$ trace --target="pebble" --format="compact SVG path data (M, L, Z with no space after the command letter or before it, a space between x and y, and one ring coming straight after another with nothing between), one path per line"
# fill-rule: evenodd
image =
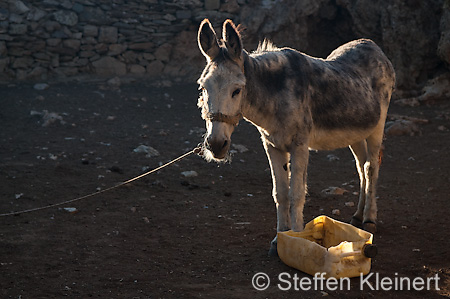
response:
M349 191L339 187L328 187L320 192L326 195L342 195L347 192Z
M386 123L386 127L385 132L387 136L401 136L408 135L410 136L421 135L421 131L417 124L412 121L400 119L395 121L390 121Z
M36 84L32 87L36 90L45 90L49 88L49 85L46 83L38 83Z
M341 159L335 155L331 154L330 154L328 155L327 156L328 161L338 161Z
M244 153L249 151L247 147L243 145L239 144L232 144L232 147L237 151L240 153Z
M185 177L197 177L198 175L199 174L195 171L185 171L181 172L181 175Z
M333 215L339 216L340 214L340 210L338 209L333 209L332 212Z
M356 204L355 203L351 201L349 202L345 202L345 206L348 207L352 207Z
M139 145L138 147L133 150L133 152L138 153L143 153L147 154L146 157L152 157L159 156L160 154L157 150L150 146L143 145Z

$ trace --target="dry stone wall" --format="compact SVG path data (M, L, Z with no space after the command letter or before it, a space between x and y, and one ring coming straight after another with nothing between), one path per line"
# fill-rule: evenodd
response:
M81 75L113 76L132 75L157 78L174 77L196 78L204 65L204 59L197 48L196 37L198 25L203 18L209 18L220 33L220 23L229 18L245 26L244 41L246 49L254 49L262 38L272 39L278 46L290 46L313 55L325 57L337 46L352 39L364 37L373 39L382 47L393 62L397 72L399 88L410 89L418 88L436 74L448 71L450 41L448 0L216 0L2 0L0 4L0 81L61 79Z
M218 11L221 5L220 0L198 1L194 0L170 1L145 0L141 1L117 0L44 0L34 1L8 0L0 2L0 71L2 79L44 79L48 77L65 77L83 74L94 74L108 76L131 74L158 76L162 74L183 76L194 69L188 66L178 66L170 61L173 52L190 54L192 49L196 47L195 38L188 41L183 39L187 37L192 38L192 34L186 34L196 30L194 25L201 19L210 15L222 18L234 17L229 13ZM174 44L181 45L182 49L173 50Z

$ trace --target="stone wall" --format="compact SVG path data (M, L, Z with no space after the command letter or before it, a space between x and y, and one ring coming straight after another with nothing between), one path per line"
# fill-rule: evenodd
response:
M196 36L199 23L204 18L209 18L220 33L220 24L228 17L245 26L244 41L246 49L251 50L265 37L272 39L278 46L290 46L313 55L324 57L340 44L359 37L372 38L382 47L393 62L398 74L398 87L406 89L418 88L437 73L444 71L449 51L449 37L448 6L442 0L212 0L15 0L2 0L0 4L0 80L37 80L60 79L82 75L116 76L129 75L156 77L181 77L195 79L204 65L204 60L197 47Z

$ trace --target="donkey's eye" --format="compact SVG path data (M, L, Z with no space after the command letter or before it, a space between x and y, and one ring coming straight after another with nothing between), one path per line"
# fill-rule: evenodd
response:
M232 94L232 97L234 97L238 95L240 95L238 94L242 91L241 90L239 87L238 89L234 90Z

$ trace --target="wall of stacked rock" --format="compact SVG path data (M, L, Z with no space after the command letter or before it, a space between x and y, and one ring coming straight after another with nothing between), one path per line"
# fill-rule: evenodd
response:
M198 26L202 19L209 18L220 34L220 25L227 17L247 28L243 33L245 47L250 50L255 49L259 40L270 37L278 46L290 46L313 55L325 57L337 46L354 38L364 37L373 39L382 47L393 62L398 74L398 86L406 89L419 87L436 74L447 71L450 56L448 0L205 0L2 0L0 4L0 81L64 79L82 75L109 77L127 75L158 78L196 78L204 65L204 60L197 47L196 37Z

